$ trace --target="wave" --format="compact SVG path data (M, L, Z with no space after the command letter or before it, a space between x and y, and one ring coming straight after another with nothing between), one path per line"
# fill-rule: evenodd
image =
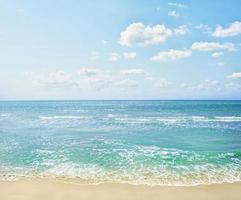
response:
M111 160L110 153L105 150L97 149L101 156L96 156L95 163L77 163L67 159L66 157L61 160L57 160L61 157L51 157L47 158L47 155L53 155L54 152L47 150L38 151L39 156L45 156L41 163L35 162L28 168L12 168L10 167L0 168L0 180L13 181L23 177L60 178L69 181L76 181L81 184L118 183L127 183L137 185L148 185L153 186L157 185L176 186L189 186L205 184L212 184L229 182L236 182L241 181L241 162L240 153L231 152L221 153L205 153L201 154L196 152L191 152L173 148L162 148L155 146L144 146L140 145L124 148L118 147L118 143L111 151L116 152L115 157L117 160ZM110 161L110 165L106 165L106 159Z
M43 178L65 179L68 181L76 181L81 184L89 184L112 183L126 183L136 185L163 186L189 186L211 184L232 183L241 181L241 177L240 166L233 164L222 166L216 166L210 163L199 165L180 166L171 168L163 165L159 166L138 166L130 168L106 169L100 165L90 164L78 164L69 162L69 163L58 164L47 170L37 172L33 170L23 170L7 171L1 171L0 180L5 181L14 181L24 177L32 178L36 177Z
M0 113L0 117L7 117L11 115L8 113L2 113L1 115Z
M228 116L224 117L215 117L216 122L217 121L226 122L241 122L241 117L231 116Z
M68 119L66 120L77 119L84 120L91 119L91 117L89 116L40 116L39 118L43 120L59 120L57 119L63 120Z
M79 109L65 109L62 111L67 112L74 112L81 113L85 113L89 112L89 110Z
M186 116L162 117L135 117L116 117L115 115L111 115L110 119L111 118L117 121L128 123L155 123L157 122L167 124L185 123L188 122L241 122L241 117L235 116L221 116L223 117L217 116L213 117L201 116Z

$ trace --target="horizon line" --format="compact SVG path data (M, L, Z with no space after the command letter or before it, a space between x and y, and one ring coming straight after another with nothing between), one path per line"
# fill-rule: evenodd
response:
M9 101L241 101L241 99L0 99L0 102Z

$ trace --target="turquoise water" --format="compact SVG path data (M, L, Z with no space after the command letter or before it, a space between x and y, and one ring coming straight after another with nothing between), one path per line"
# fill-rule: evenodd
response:
M192 185L241 181L241 101L21 101L6 101L0 103L0 180L12 181L22 177L45 177L73 179L83 183L121 182L135 184L160 185Z

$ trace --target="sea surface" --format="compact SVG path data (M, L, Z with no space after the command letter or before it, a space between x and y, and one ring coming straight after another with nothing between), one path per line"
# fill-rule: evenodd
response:
M206 184L241 181L241 101L1 101L0 106L0 181L13 181L23 177L47 177L78 181L85 184L95 184L107 182L154 185L188 185Z

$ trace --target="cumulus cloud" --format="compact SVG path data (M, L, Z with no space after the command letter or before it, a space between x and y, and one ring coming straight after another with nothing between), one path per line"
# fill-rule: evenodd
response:
M179 17L181 15L178 13L174 10L168 12L168 16L175 17Z
M27 73L26 75L32 80L34 84L41 87L50 88L60 88L64 89L68 88L94 88L103 89L108 87L113 81L110 75L105 71L101 71L96 69L90 68L82 68L77 71L78 72L73 72L68 74L64 71L60 71L42 74L36 73Z
M215 30L212 34L212 36L217 37L226 37L235 36L241 34L241 22L237 21L236 21L231 24L230 25L229 27L225 28L224 28L220 25L217 26Z
M122 89L133 88L137 87L140 84L145 83L151 86L151 87L162 88L169 86L171 84L167 80L153 77L143 69L139 68L135 68L123 70L120 70L118 74L116 71L107 71L95 68L80 68L80 69L67 73L63 71L50 72L42 73L38 73L30 72L25 74L29 78L33 85L43 89L58 89L58 91L66 91L70 90L75 91L80 91L78 90L87 91L85 90L93 91L108 90L108 88L114 89L118 88Z
M84 68L82 68L78 70L78 74L82 76L88 76L86 77L96 76L98 73L99 72L98 69Z
M221 62L216 63L218 64L216 65L221 66L225 65L225 63L221 61Z
M230 90L230 89L233 90L241 90L241 84L239 83L234 83L230 82L232 83L226 83L225 86L226 88Z
M153 87L159 88L163 88L168 87L171 83L168 81L164 79L160 80L153 84Z
M113 80L110 77L106 76L107 77L103 76L97 76L95 77L90 77L81 81L80 80L80 85L84 84L85 86L87 85L91 88L93 88L104 89L108 87L112 84L113 84Z
M232 73L229 77L228 75L228 78L237 79L241 79L241 72L236 72Z
M101 44L104 45L106 45L108 42L105 40L101 40Z
M179 3L171 2L169 2L168 5L171 6L179 8L188 8L188 5Z
M125 52L122 54L114 52L110 54L109 61L115 62L116 61L120 60L122 58L131 60L129 59L133 59L136 58L136 54L137 56L136 52Z
M117 53L113 52L115 53L111 53L109 60L114 62L120 59L121 57L121 55Z
M208 33L207 34L211 33L211 29L210 26L209 26L205 24L200 24L194 27L199 30L200 30L204 33Z
M192 50L203 51L211 51L218 50L222 49L230 51L235 51L235 47L233 43L224 43L222 44L214 42L196 42L192 44Z
M120 73L122 75L145 75L146 73L143 69L139 69L135 68L133 69L125 70L121 70Z
M181 83L180 86L182 88L188 88L188 85L185 83Z
M129 59L134 59L136 57L136 53L134 52L124 52L123 55L124 58Z
M124 46L128 46L130 47L135 45L139 46L143 46L161 44L166 41L166 39L172 35L172 30L165 27L165 25L146 26L142 23L132 23L122 32L120 34L120 44Z
M190 32L187 26L186 25L182 25L177 28L175 29L174 30L175 35L184 35Z
M94 51L92 52L91 53L91 60L97 60L99 57L99 53Z
M145 80L150 81L156 80L155 79L155 78L148 74L145 78Z
M84 85L85 88L93 88L104 89L110 86L113 82L112 76L110 75L109 71L105 71L93 68L81 68L77 71L77 75L81 76L76 78L79 86L81 89Z
M72 79L71 75L68 74L61 70L47 74L42 74L42 75L34 73L26 73L27 77L31 79L34 83L35 84L39 86L51 88L66 88L79 86L78 85L76 81Z
M127 88L125 87L137 87L138 86L137 82L129 79L125 79L120 81L119 81L115 83L117 86L123 87Z
M204 82L199 84L199 85L193 87L190 89L197 89L201 90L214 89L218 89L220 85L220 82L219 81L211 80L205 80Z
M166 51L160 52L155 56L151 57L151 60L155 61L159 61L160 59L160 61L173 60L179 59L191 56L192 52L191 50L179 50L171 49L170 51Z
M223 55L225 53L221 52L214 52L212 55L212 57L217 58Z

